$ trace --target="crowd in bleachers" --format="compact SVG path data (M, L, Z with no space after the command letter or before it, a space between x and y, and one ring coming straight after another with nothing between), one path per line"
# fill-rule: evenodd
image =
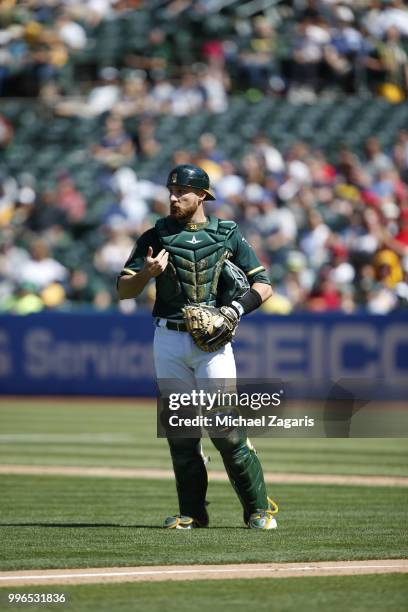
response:
M292 145L284 156L263 134L254 138L247 153L237 163L228 158L213 133L202 134L198 151L177 150L172 163L194 162L208 170L217 196L215 203L207 203L207 212L237 221L270 274L276 293L265 308L273 312L341 310L350 313L364 308L373 313L386 313L405 305L408 294L408 132L402 130L392 150L384 152L376 138L367 139L361 158L346 148L340 151L337 163L330 163L325 155L300 141ZM54 307L65 308L88 304L103 309L115 305L115 278L131 251L135 238L167 212L168 198L163 176L140 180L131 165L105 165L104 140L92 152L103 159L100 169L99 187L108 197L94 222L86 218L90 204L76 184L74 176L65 171L59 174L51 189L40 192L32 175L21 173L17 180L9 176L4 180L0 203L1 244L0 265L0 307L3 311L22 312ZM149 302L153 297L151 287L145 296ZM126 310L136 307L131 303L123 305Z
M28 0L18 3L8 0L1 4L0 59L0 210L0 311L23 314L49 308L70 309L89 306L102 310L117 306L115 280L138 236L168 211L168 194L164 185L169 171L176 163L193 162L207 169L218 199L206 205L209 213L237 221L268 271L276 291L264 309L281 314L300 310L387 313L408 304L408 107L403 102L407 88L406 54L402 46L408 35L406 6L399 0L269 2L269 10L246 16L254 2L129 0L50 1ZM154 290L151 284L140 303L124 301L118 306L127 312L152 303Z
M252 90L288 95L293 99L310 100L327 91L354 93L367 89L378 92L396 101L403 100L408 88L407 52L408 32L408 12L405 0L274 0L263 2L227 0L41 0L3 0L0 7L0 95L49 96L50 83L54 88L53 97L75 97L78 105L73 104L67 112L82 112L91 84L109 67L123 72L118 77L126 99L134 101L144 92L124 84L126 72L137 71L142 82L139 87L162 93L172 109L173 99L178 115L193 112L202 104L213 104L213 112L222 112L226 106L225 92L229 90ZM193 99L184 106L186 88ZM96 104L91 112L102 112Z

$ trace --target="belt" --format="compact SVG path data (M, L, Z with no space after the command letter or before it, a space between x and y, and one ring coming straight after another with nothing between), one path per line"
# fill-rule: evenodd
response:
M170 330L175 331L185 332L187 331L186 324L183 322L179 322L167 320L163 318L156 318L155 320L155 324L157 327L166 328Z

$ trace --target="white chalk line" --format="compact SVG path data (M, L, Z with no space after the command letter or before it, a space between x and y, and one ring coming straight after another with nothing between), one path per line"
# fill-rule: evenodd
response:
M81 572L52 574L48 573L42 574L12 575L0 576L0 582L19 581L51 581L75 579L97 578L134 577L173 576L178 575L183 576L202 573L207 574L238 574L242 573L249 574L253 572L258 573L297 573L337 571L350 571L364 572L368 570L389 570L397 573L401 570L408 573L408 561L401 563L366 564L355 562L350 562L346 565L308 565L300 566L288 564L282 564L278 566L260 567L256 564L243 567L235 566L224 567L220 566L200 566L200 569L193 567L189 569L166 569L162 568L151 570L147 569L126 571L127 570L115 570L99 572Z

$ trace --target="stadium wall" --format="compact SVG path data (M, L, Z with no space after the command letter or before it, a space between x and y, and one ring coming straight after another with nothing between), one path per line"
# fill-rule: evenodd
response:
M152 341L154 330L150 314L125 315L89 312L77 314L49 312L23 317L0 315L0 394L25 395L154 396L156 392L152 353ZM242 321L234 346L240 377L247 379L268 378L303 381L306 387L321 381L323 386L330 380L358 379L383 381L386 395L392 396L394 385L399 384L406 392L408 381L408 316L403 313L384 316L325 314L301 314L282 317L257 314Z

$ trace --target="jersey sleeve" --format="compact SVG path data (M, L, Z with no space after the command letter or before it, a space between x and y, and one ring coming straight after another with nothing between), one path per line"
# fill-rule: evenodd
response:
M141 271L144 265L144 261L148 251L148 247L152 245L153 251L153 256L157 255L159 248L159 243L157 235L153 228L140 236L135 245L131 253L119 275L119 277L127 275L133 275Z
M230 242L232 253L232 261L240 268L244 271L250 284L251 285L256 282L264 283L270 285L270 280L267 272L250 245L242 235L238 229L234 233Z

